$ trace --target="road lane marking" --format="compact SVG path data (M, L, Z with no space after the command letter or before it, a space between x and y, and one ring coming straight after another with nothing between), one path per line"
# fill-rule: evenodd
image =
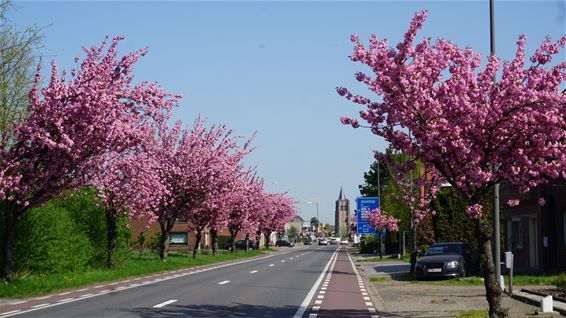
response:
M59 300L56 302L64 302L69 301L74 299L76 298L66 298L64 299Z
M200 266L187 270L179 270L183 274L180 276L189 276L195 274L194 269L200 268L199 272L203 272L210 271L217 268L223 268L266 259L286 254L293 251L287 251L285 252L277 253L256 258L253 258L224 264L213 268L209 268L204 266ZM28 307L27 309L17 310L17 313L10 314L9 316L17 314L26 313L45 309L46 308L60 305L65 303L78 301L102 295L107 293L98 293L92 294L84 294L66 302L55 302L51 304L48 304L43 307L35 308ZM145 285L147 285L140 282L136 283L133 282L145 279L151 276L146 276L144 277L139 277L117 282L113 285L130 281L133 283L125 286L117 286L108 293L112 293ZM64 292L57 294L59 296L70 294L72 292L80 292L88 290L90 288L84 288L82 289ZM11 303L11 305L26 303L28 301L21 301L19 302ZM7 316L7 312L0 315L3 317Z
M177 302L177 300L176 299L172 299L167 301L166 301L153 306L153 308L160 308L172 303Z
M281 260L282 263L286 262L284 261L286 260Z
M371 302L365 302L365 305L368 306L373 306L373 303Z
M227 280L225 281L220 282L217 284L221 285L226 284L230 282L231 281Z
M272 267L275 265L273 264L268 265L271 267Z
M259 272L257 271L259 270L254 270L249 273L253 274Z
M312 311L319 311L320 310L320 306L313 306L312 309Z
M308 317L311 318L316 318L317 316L317 314L315 314L311 313L311 315L310 313Z
M49 295L47 296L35 298L35 300L41 300L46 299L51 297L51 295Z
M376 309L374 308L368 308L368 311L371 313L376 313Z
M302 318L315 293L320 285L323 279L328 272L329 268L330 268L332 263L335 263L337 256L338 250L339 249L335 250L325 267L307 295L299 307L297 311L294 316L294 318ZM320 305L322 302L322 300L315 300L315 305Z
M36 306L31 306L31 308L37 308L46 306L50 304L51 303L42 303L44 304L34 305Z
M20 310L12 310L14 311L10 311L2 314L3 316L6 315L14 314L22 311Z
M9 305L13 305L22 304L28 302L25 300L21 301L19 301L10 303Z

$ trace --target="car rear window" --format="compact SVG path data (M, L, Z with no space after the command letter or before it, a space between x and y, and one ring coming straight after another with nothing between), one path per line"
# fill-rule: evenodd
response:
M458 254L460 254L460 250L459 246L455 245L434 245L436 246L431 246L427 251L425 255L429 256L434 255Z

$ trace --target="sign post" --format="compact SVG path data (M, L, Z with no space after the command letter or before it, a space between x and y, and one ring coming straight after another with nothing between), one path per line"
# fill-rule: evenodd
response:
M370 226L369 222L368 213L379 208L379 197L359 197L356 199L357 207L357 234L361 235L366 234L372 234L374 237L374 254L375 252L375 238L376 230Z

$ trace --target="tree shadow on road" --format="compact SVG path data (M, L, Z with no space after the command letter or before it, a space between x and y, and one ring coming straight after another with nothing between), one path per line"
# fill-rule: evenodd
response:
M232 305L210 305L206 304L200 305L195 305L177 306L173 305L162 308L141 308L129 310L130 313L136 316L144 318L165 318L188 317L211 317L234 318L254 317L261 318L274 318L293 317L298 309L296 306L292 306L272 307L268 306L235 303ZM317 313L317 317L335 317L370 318L367 308L361 309L335 310L326 311L322 309ZM310 313L308 309L302 317L308 317Z

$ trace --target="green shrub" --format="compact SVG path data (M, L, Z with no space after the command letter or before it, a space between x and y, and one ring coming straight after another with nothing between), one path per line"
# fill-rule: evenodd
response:
M230 236L217 236L218 248L219 249L224 249L230 240Z
M32 209L27 212L17 230L15 249L15 270L19 272L26 271L41 273L65 272L83 270L89 265L94 250L90 243L87 235L76 224L68 211L60 206L55 202L51 202L41 208Z
M566 273L560 273L557 278L554 282L553 284L556 285L557 288L561 289L566 290Z
M76 271L80 271L88 267L104 267L106 263L107 251L106 222L103 208L97 202L94 190L87 188L77 192L69 193L61 198L51 200L42 207L31 209L25 214L17 229L15 247L15 272L54 273ZM117 265L123 263L130 258L131 229L127 228L127 219L124 214L118 217L118 238L116 254ZM0 208L0 236L4 231L4 219L3 210ZM2 254L0 260L4 261Z
M361 237L360 244L360 253L363 254L374 253L374 248L378 251L380 247L379 243L373 235L364 235Z

